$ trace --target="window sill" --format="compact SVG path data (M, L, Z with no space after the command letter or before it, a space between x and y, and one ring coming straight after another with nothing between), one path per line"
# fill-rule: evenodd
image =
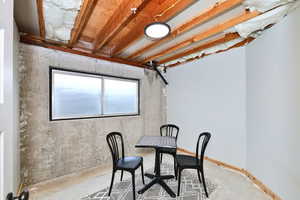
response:
M53 122L58 121L75 120L79 120L92 119L109 118L124 117L136 117L140 116L140 112L139 114L134 114L118 115L108 115L102 116L86 117L80 117L68 118L54 119L50 119L51 123L53 120Z

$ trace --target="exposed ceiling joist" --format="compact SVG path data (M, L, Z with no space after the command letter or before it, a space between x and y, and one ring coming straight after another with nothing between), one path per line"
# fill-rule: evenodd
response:
M250 11L246 10L244 13L225 22L221 24L219 24L205 31L195 35L192 37L169 48L161 51L153 55L148 57L142 61L144 63L166 55L174 51L182 48L187 46L204 39L208 38L212 36L228 29L236 25L253 18L261 14L260 12L256 11Z
M107 60L144 67L150 61L170 66L177 63L197 59L194 57L202 57L216 52L220 52L242 41L250 36L257 37L268 27L276 23L298 5L294 1L284 5L285 0L279 0L268 6L251 0L212 0L208 1L196 0L83 0L76 1L34 0L29 14L22 13L16 20L19 26L19 30L28 34L22 37L23 41L29 43L86 56ZM144 38L144 27L154 21L168 22L174 28L170 35L162 39L152 41ZM24 8L24 4L16 4L19 10ZM29 20L24 20L30 13L34 13ZM31 38L27 35L37 35Z
M143 64L126 60L119 58L112 58L94 54L82 51L77 50L70 48L66 45L62 43L54 41L46 41L40 37L28 35L21 35L20 40L20 42L24 43L29 44L35 45L47 48L65 52L78 55L89 57L102 60L124 64L142 68L149 68L149 67Z
M74 26L71 33L71 38L69 42L69 46L73 46L78 40L82 32L90 17L96 5L98 0L84 0L78 15L77 15Z
M225 35L207 42L199 46L182 52L172 56L159 61L159 64L163 64L180 58L187 56L191 54L199 52L205 49L206 49L222 44L241 37L240 36L238 33L227 33L229 34L225 34Z
M45 22L44 18L43 5L43 0L36 0L37 7L38 17L39 27L40 37L44 39L45 39L45 33L46 35L45 28Z
M138 40L144 36L144 27L150 23L156 21L163 21L161 22L167 21L171 18L176 15L183 10L196 1L197 0L164 0L166 1L162 2L159 0L152 0L144 9L136 19L134 27L130 27L132 28L132 30L128 32L125 36L121 38L120 42L117 46L113 51L112 55L117 56L115 55L119 54L125 49Z
M108 21L101 31L99 31L94 42L93 41L94 47L94 51L101 49L107 42L112 40L130 21L134 19L137 14L152 0L124 0L120 5L113 15Z
M220 53L225 52L231 49L241 47L246 45L254 40L256 38L250 37L248 38L247 38L240 42L226 49L217 51L215 54ZM179 62L165 66L165 67L170 68L168 67L173 67L183 64L187 63L192 61L201 59L212 54L214 54L214 53L209 53L211 54L204 54L200 56L197 56L193 58L188 59L182 62Z
M192 19L181 25L173 31L171 33L168 37L165 38L152 43L137 51L128 57L128 59L132 59L137 57L159 45L176 37L192 29L193 28L210 20L225 12L226 11L231 9L242 3L245 0L226 0L224 1L216 3L213 7L212 7L205 11L201 13L197 16Z

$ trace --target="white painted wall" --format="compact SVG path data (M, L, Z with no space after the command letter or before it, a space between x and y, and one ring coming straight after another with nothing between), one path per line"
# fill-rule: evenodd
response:
M0 187L1 194L0 199L4 199L4 197L9 192L16 192L19 182L19 150L18 139L19 135L18 126L18 114L19 116L18 107L18 79L17 75L18 55L18 31L14 22L13 15L13 1L0 1L0 24L2 29L3 27L5 31L4 56L4 62L3 75L4 79L3 83L4 93L4 101L0 103L0 130L3 141L3 148L0 150L2 155L0 176L2 183Z
M275 26L262 36L256 40L246 48L247 66L247 168L250 172L264 183L285 200L295 200L299 199L300 193L300 147L299 143L300 139L300 56L300 25L299 21L300 17L300 9L298 9L284 20Z
M245 167L246 159L246 112L246 83L245 52L244 47L223 53L209 56L203 59L170 69L167 73L169 84L167 88L167 114L168 122L178 124L181 129L178 141L178 146L191 151L195 151L196 140L199 134L204 131L208 131L212 133L212 138L207 150L207 155L218 160L233 164L241 167Z

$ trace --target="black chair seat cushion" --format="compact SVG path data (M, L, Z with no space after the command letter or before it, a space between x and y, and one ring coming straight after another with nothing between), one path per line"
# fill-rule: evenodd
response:
M142 162L142 157L137 156L134 156L130 157L124 157L123 159L119 159L117 163L117 167L121 169L137 169L140 165Z
M178 167L189 168L198 168L200 167L199 163L199 159L198 159L195 157L187 155L176 155L176 158Z

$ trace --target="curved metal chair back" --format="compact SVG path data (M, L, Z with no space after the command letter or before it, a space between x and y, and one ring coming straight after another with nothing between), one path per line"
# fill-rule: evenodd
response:
M163 136L168 136L175 137L177 141L177 139L179 131L179 127L173 124L164 124L166 125L162 125L160 128L160 135Z
M9 193L6 198L6 200L17 200L15 199L22 200L29 200L29 192L27 189L23 191L19 196L15 197L14 197L13 193Z
M196 157L198 160L199 164L202 168L203 170L203 163L205 151L208 143L211 137L211 133L207 132L204 132L200 134L198 138L196 149ZM200 158L199 160L199 151L200 141L202 141L201 147Z
M107 142L111 152L113 164L113 167L116 167L117 161L122 158L124 158L124 144L122 134L118 132L110 132L106 137Z

